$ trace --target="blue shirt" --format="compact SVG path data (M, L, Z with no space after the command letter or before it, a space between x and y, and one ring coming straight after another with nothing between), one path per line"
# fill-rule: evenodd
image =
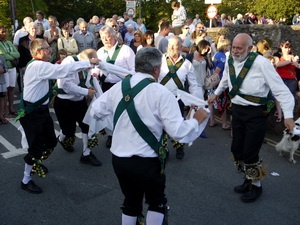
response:
M222 78L225 65L226 60L226 56L224 52L218 51L213 57L212 59L214 67L215 70L217 67L221 69L220 74L219 72L220 79Z

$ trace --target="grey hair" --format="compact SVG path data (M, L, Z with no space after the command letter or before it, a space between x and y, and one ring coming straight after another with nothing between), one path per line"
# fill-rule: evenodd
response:
M162 60L162 54L157 48L153 47L142 47L137 53L135 59L135 71L138 72L150 74L154 73L153 72L154 67L159 66L161 66Z
M100 37L101 35L102 34L104 33L107 32L113 35L114 36L116 36L116 34L115 30L111 27L107 25L106 25L101 28L99 34L100 32Z

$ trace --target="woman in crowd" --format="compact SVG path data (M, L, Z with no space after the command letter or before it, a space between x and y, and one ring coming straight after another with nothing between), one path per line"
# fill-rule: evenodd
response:
M141 18L138 18L137 21L137 29L141 31L143 35L146 31L146 27L143 22Z
M197 29L197 26L196 29L191 35L186 37L185 40L182 45L182 51L188 53L194 50L192 47L194 46L195 47L198 43L200 41L205 39L207 35L206 31Z
M154 32L151 30L147 30L144 34L142 39L142 43L143 47L148 46L155 47L154 40L155 39L154 36Z
M125 44L129 46L130 46L130 44L134 37L134 29L132 25L130 24L128 25L127 26L127 33L125 34L124 43Z
M44 36L44 27L42 23L37 23L36 26L36 38L42 38L43 40Z
M181 3L177 1L173 1L175 2L172 2L171 6L173 10L173 13L171 19L172 19L172 23L173 31L175 34L180 33L181 29L181 28L184 24L186 20L187 16L186 15L186 11L185 7L180 4Z
M7 37L6 28L2 26L0 26L0 53L4 58L6 62L7 68L7 70L5 74L5 78L7 90L7 99L5 102L5 106L4 110L6 114L10 114L6 116L12 117L16 115L17 115L13 105L14 99L14 90L16 82L17 73L16 68L18 60L20 56L19 52L17 50L11 41L7 40ZM7 101L8 103L8 110L7 107Z
M213 57L212 59L214 67L214 73L217 73L219 76L221 80L222 78L226 60L226 53L230 51L230 40L226 39L219 39L218 43L217 44L217 51ZM228 87L219 97L217 105L218 105L219 115L218 115L221 119L222 127L220 127L224 130L230 130L231 128L229 124L228 125L227 113L227 109L226 111L229 102L228 91ZM214 125L215 124L214 119L212 119L213 123L211 121L210 125Z
M58 50L65 49L67 53L67 55L73 55L78 53L78 48L76 40L72 37L70 37L69 33L69 29L65 28L62 28L61 33L62 36L57 40Z
M56 62L58 57L57 52L58 52L57 43L58 38L61 36L60 31L57 26L57 20L55 16L49 16L48 21L49 19L50 29L48 30L46 30L44 34L44 38L48 43L52 49L50 61L51 63L55 63Z
M295 96L297 89L297 85L296 68L300 68L300 66L298 63L299 58L295 57L292 53L291 49L292 45L289 41L285 41L280 44L279 51L275 54L274 55L279 58L278 59L276 63L276 70L282 79L293 95L294 96ZM278 103L276 104L277 112L276 116L277 116L276 122L281 122L283 117L281 108L280 107Z
M131 41L130 45L131 49L134 51L135 55L139 49L143 47L142 44L143 35L141 31L139 30L138 30L134 32L134 39Z

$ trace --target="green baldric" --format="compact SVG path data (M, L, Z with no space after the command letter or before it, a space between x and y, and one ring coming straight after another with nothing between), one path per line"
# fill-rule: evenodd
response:
M167 64L169 69L169 73L164 77L160 83L163 85L164 85L172 78L177 86L180 90L184 90L182 83L178 77L176 71L180 68L183 63L185 59L182 59L174 65L173 64L170 58L169 57L165 60L167 60Z
M161 163L162 174L164 170L164 161L166 157L167 151L166 149L162 147L162 141L158 141L154 135L144 123L141 119L137 112L135 108L134 102L134 98L143 88L152 83L156 80L149 78L145 78L132 88L131 89L130 82L131 75L124 78L122 82L122 88L123 98L119 103L116 109L113 120L114 126L115 127L118 120L122 113L126 110L129 116L131 122L138 133L143 139L158 155Z
M122 45L123 44L120 44L116 46L114 53L113 54L111 59L109 56L109 54L106 60L106 62L111 63L109 64L114 64L119 53L121 49ZM100 78L100 81L103 82L105 81L103 80L105 80L107 76L103 74ZM104 52L107 52L105 49Z
M16 121L20 119L20 118L25 116L25 114L28 114L32 112L45 102L50 97L51 93L51 83L49 80L49 92L44 96L36 102L32 103L32 104L25 106L23 97L21 94L20 102L20 106L18 111L18 115L15 119ZM37 60L33 58L32 60L28 62L27 66L33 62Z
M232 84L232 88L229 93L229 97L232 99L233 98L237 95L251 102L256 103L261 105L265 105L267 106L267 110L268 112L272 109L274 105L274 101L272 100L271 99L272 95L270 90L267 97L259 97L248 95L243 94L239 92L239 89L241 85L249 71L255 59L258 55L257 53L251 52L242 69L237 77L236 78L235 69L233 65L233 59L232 55L230 55L228 61L229 67L229 71L230 79Z
M87 75L85 71L80 71L79 73L78 71L80 81L79 86L84 87L86 87L85 84L86 79L85 78ZM67 94L62 88L58 88L57 83L55 83L53 87L53 90L52 90L54 98L57 94ZM72 55L72 56L75 61L79 61L78 57L76 55Z

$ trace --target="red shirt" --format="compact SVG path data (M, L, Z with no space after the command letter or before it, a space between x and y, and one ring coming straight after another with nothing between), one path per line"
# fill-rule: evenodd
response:
M291 65L293 64L289 64L281 67L277 67L276 70L280 76L281 78L286 79L295 79L296 77L296 70L295 66ZM279 60L280 61L287 61L281 57Z

